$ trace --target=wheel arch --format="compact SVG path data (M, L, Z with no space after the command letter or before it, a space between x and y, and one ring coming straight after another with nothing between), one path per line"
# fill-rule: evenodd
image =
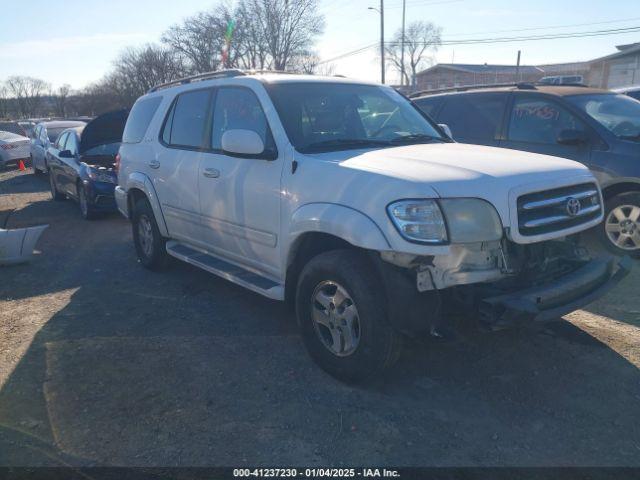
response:
M141 198L146 198L151 206L155 216L159 231L164 238L169 236L168 231L159 200L151 181L146 175L136 172L129 175L127 180L127 208L130 219L135 203Z
M388 241L374 221L361 212L341 205L322 203L304 205L294 212L291 219L289 241L284 269L286 273L285 282L285 301L290 302L295 295L295 290L299 276L304 266L311 258L328 251L342 249L385 250L391 249Z
M602 188L603 198L604 196L605 201L610 199L617 195L625 193L640 193L640 181L628 179L616 183L610 184Z

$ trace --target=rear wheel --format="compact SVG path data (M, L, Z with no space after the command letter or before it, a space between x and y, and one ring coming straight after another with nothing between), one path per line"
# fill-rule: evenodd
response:
M603 243L611 252L620 255L628 255L636 258L640 258L640 193L625 193L613 197L606 202L606 208L605 219L600 230Z
M59 192L58 193L54 172L50 171L49 174L49 179L51 195L53 200L56 201L61 201L65 199L65 196Z
M138 258L144 267L153 270L159 270L166 266L168 255L166 252L166 240L161 235L158 228L152 208L146 198L141 198L135 204L132 219L132 231L136 250Z
M390 326L387 320L382 286L374 270L363 252L347 250L337 250L318 255L307 264L301 273L296 294L296 311L304 343L309 353L319 366L338 379L349 382L359 382L369 380L380 375L395 363L401 351L401 335Z

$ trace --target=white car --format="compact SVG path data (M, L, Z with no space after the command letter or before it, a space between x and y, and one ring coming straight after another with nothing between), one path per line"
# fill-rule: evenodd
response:
M84 126L87 122L81 121L55 120L42 122L37 124L34 129L34 133L31 140L31 151L30 151L34 175L42 172L47 173L48 167L46 157L46 153L49 147L55 144L58 137L63 131L69 128Z
M327 371L344 380L363 380L382 371L397 359L404 334L429 333L438 336L448 330L448 307L463 304L486 328L497 329L517 322L554 319L598 298L628 272L628 262L591 258L576 235L603 221L602 198L597 182L585 166L572 161L530 153L456 143L400 94L388 87L340 78L224 71L159 86L136 101L126 125L119 154L119 183L115 192L118 209L132 221L135 247L141 264L153 270L162 266L168 254L273 299L293 302L304 342L312 357Z
M7 131L0 130L0 166L4 167L10 164L18 164L21 159L25 163L28 161L30 153L30 143L29 138Z

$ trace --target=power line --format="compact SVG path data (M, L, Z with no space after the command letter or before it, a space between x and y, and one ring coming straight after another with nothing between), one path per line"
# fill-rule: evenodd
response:
M533 36L497 37L456 40L443 40L440 45L463 45L484 44L522 42L559 39L581 38L588 37L605 36L622 34L640 32L640 26L616 29L598 30L595 31L549 34ZM332 58L319 62L319 64L324 64L339 60L358 54L378 45L377 42L344 53ZM398 45L400 42L385 42L386 45Z
M523 28L493 31L486 31L463 33L459 33L447 34L448 37L455 37L472 35L483 34L508 33L511 32L521 32L541 30L586 26L601 25L608 24L629 22L633 21L640 20L640 17L634 17L632 18L620 19L598 22L559 25L551 26L543 26Z

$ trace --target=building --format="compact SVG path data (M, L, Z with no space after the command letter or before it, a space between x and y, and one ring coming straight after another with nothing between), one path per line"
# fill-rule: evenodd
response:
M481 65L469 64L437 64L416 74L415 90L431 90L476 85L485 85L522 82L534 82L546 75L541 68L533 66L493 65L485 64Z
M640 43L616 46L618 52L591 61L587 83L591 86L610 89L615 88L640 85Z
M416 74L416 84L414 90L424 91L475 85L488 85L523 82L535 82L546 76L567 75L581 75L589 86L604 88L613 88L640 85L640 42L631 44L616 46L617 52L603 57L588 61L532 66L465 64L438 64L428 68Z

